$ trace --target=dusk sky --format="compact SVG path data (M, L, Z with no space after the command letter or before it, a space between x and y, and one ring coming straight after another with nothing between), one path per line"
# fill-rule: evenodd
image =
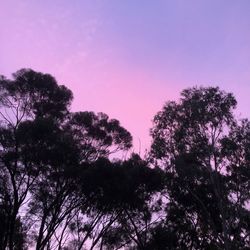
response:
M219 86L223 89L234 93L238 101L238 112L242 118L250 116L250 0L52 0L0 0L0 74L10 77L12 73L21 68L29 68L46 73L52 74L60 84L64 84L74 92L74 99L72 111L84 110L105 112L112 118L117 118L134 136L134 151L139 152L139 139L143 149L148 148L150 140L149 132L154 114L161 109L166 100L178 99L181 90L195 85L212 86Z

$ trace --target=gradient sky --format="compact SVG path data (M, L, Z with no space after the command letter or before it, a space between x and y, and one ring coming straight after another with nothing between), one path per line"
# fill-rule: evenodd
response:
M134 151L139 152L140 139L142 151L148 147L150 142L149 131L154 114L161 109L165 101L178 98L179 93L182 89L196 85L212 86L219 86L223 89L234 93L238 101L238 110L242 117L249 117L250 97L250 0L52 0L0 0L0 74L10 77L11 73L21 68L31 68L35 70L52 74L60 84L64 84L72 90L74 94L73 111L84 110L101 111L107 113L110 117L119 119L122 125L130 131L134 138Z

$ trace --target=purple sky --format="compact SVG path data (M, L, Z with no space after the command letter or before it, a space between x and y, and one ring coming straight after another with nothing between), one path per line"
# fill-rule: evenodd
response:
M103 111L113 118L117 118L134 136L134 149L137 153L139 149L139 138L143 149L147 148L150 140L148 134L153 116L162 106L166 100L178 98L180 90L195 85L216 85L227 91L232 91L236 96L241 117L249 116L250 98L250 0L244 0L102 0L0 0L0 73L7 76L21 68L27 67L40 71L53 74L59 82L69 87L74 93L73 111L84 110Z

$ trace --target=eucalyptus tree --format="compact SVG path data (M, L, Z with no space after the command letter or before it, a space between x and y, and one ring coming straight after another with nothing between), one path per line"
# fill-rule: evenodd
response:
M232 94L222 91L217 87L195 87L183 90L179 102L167 102L162 109L154 118L154 125L151 131L153 141L151 149L151 156L154 164L165 169L166 177L166 190L168 203L166 207L166 219L161 228L167 229L166 233L173 236L175 249L246 249L249 244L249 204L249 120L240 121L236 119L233 111L236 107L237 102ZM172 249L167 244L165 249Z
M51 118L58 123L68 112L68 107L72 99L72 92L65 87L58 85L53 77L47 74L39 73L29 69L23 69L13 74L13 79L8 79L2 76L0 79L0 114L1 118L0 137L0 153L1 183L5 184L1 187L1 203L5 203L7 222L3 245L3 248L9 247L9 249L15 249L14 237L18 214L22 206L26 199L28 194L40 172L41 167L39 163L31 161L31 155L34 151L28 151L23 149L23 145L27 143L23 141L23 135L20 131L24 123L26 123L26 130L29 131L29 125L33 126L32 121Z
M72 232L76 236L74 242L75 249L83 249L82 247L87 245L89 250L98 248L102 249L119 249L123 247L138 247L138 249L143 249L147 241L147 236L149 229L153 226L151 204L155 194L161 191L164 179L161 169L153 169L149 167L147 162L143 160L137 155L132 155L129 160L112 162L104 158L98 160L81 169L81 188L83 196L92 204L84 212L88 219L86 220L82 219L73 221L71 226Z
M117 152L117 150L126 150L130 148L132 139L130 133L121 126L117 120L113 120L103 113L96 114L86 111L84 112L70 113L62 125L59 133L50 135L51 150L46 155L45 163L49 166L48 173L43 173L42 177L37 180L37 188L32 190L33 197L33 201L30 205L30 211L33 216L33 220L39 219L39 232L36 237L36 249L44 249L45 246L51 245L50 241L53 241L55 247L61 248L68 234L69 225L72 229L72 220L80 220L81 228L87 223L90 224L90 218L86 216L86 212L92 210L93 204L83 191L82 186L88 180L83 178L86 174L86 166L92 166L101 156L106 158L113 152ZM87 233L86 240L89 238Z
M250 242L249 182L250 178L250 123L247 119L237 120L233 111L237 104L233 95L216 88L192 88L182 91L180 102L168 102L155 117L151 133L153 140L149 159L151 163L133 154L128 160L110 161L110 155L119 151L125 152L132 147L132 136L116 119L111 119L105 114L86 111L70 112L70 105L73 98L71 91L64 86L58 84L52 76L27 69L23 69L13 74L13 79L0 78L0 249L24 249L33 244L36 249L82 249L86 246L91 249L144 249L248 249Z
M81 162L93 162L99 158L108 157L112 154L123 151L129 150L132 146L132 136L126 129L122 127L119 121L115 119L110 119L108 115L104 113L100 112L96 114L94 112L84 111L79 112L71 113L65 127L72 135L81 153Z
M29 229L29 235L35 244L37 249L52 248L51 241L58 241L61 246L64 229L75 215L86 208L84 198L80 192L79 176L75 175L87 164L95 162L99 157L107 157L112 153L122 150L128 150L132 145L132 138L129 132L121 126L118 120L110 119L105 113L82 112L70 113L69 108L74 95L64 85L59 85L51 75L38 72L28 69L23 69L16 72L11 80L1 76L0 81L0 114L1 118L0 137L0 152L1 156L0 167L0 203L4 230L1 230L1 247L13 249L18 246L14 238L17 233L17 226L25 222ZM58 230L62 235L55 235ZM18 217L22 214L27 216Z

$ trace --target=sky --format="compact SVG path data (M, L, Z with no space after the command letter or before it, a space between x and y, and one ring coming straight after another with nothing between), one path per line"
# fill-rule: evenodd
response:
M181 91L185 88L198 85L207 86L217 86L226 91L233 92L238 101L238 113L241 118L250 116L250 0L101 0L0 0L0 74L9 77L16 71L22 68L31 68L38 71L52 74L57 80L59 84L64 84L74 92L72 111L91 111L107 113L110 117L120 120L121 124L132 133L134 140L134 151L143 154L150 144L149 130L152 126L152 118L168 100L177 100Z

